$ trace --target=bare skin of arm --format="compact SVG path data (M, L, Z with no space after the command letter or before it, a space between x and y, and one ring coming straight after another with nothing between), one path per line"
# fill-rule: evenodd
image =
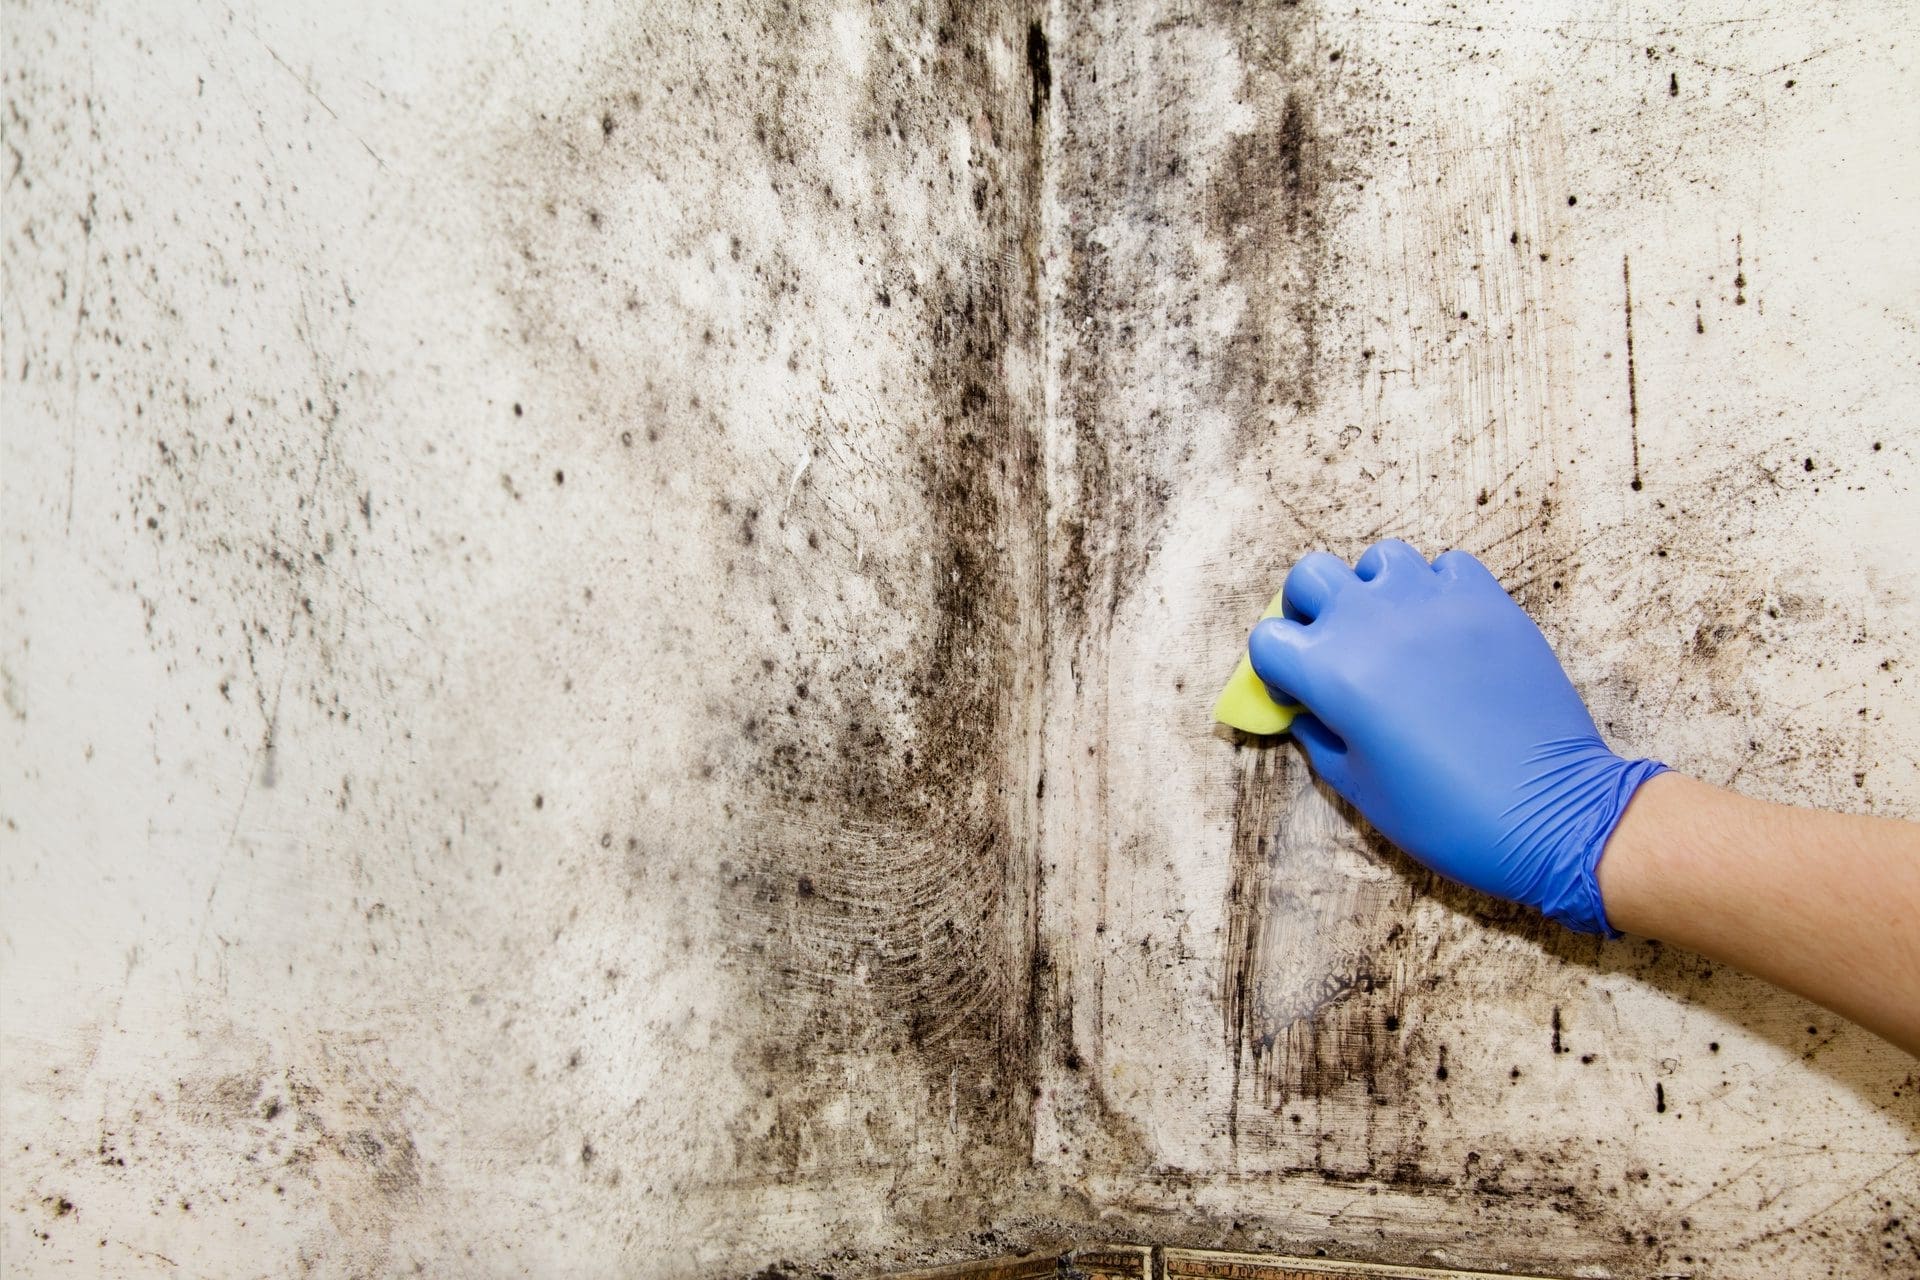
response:
M1608 917L1622 931L1661 939L1746 971L1803 996L1873 1031L1908 1052L1920 1056L1920 824L1790 807L1747 797L1671 772L1642 784L1606 846L1596 874Z

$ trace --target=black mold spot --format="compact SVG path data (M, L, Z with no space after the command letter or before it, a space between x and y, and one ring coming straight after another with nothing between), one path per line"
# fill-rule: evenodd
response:
M544 187L508 227L519 250L507 287L553 386L541 423L584 434L566 450L658 448L658 469L625 477L642 485L685 472L731 503L699 506L715 579L725 578L751 640L734 691L714 692L710 734L681 766L685 784L715 796L711 861L665 849L624 859L632 883L655 891L676 873L692 892L726 892L742 919L714 940L765 997L739 1013L733 1071L766 1087L770 1115L731 1134L745 1176L763 1183L834 1172L821 1110L838 1105L831 1064L883 1061L893 1092L863 1140L883 1150L892 1133L929 1132L984 1173L1025 1152L1036 1076L1041 1012L1029 986L1051 981L1024 926L1038 875L1024 762L1047 586L1038 388L1008 376L1039 334L1039 143L1050 101L1053 52L1031 6L966 5L924 14L905 6L872 11L872 60L851 138L873 182L827 189L806 67L823 49L803 5L733 53L713 43L700 65L665 69L664 95L687 100L728 85L677 120L617 106L619 146L580 148L565 127L539 127L526 150ZM844 247L903 349L919 358L899 390L909 409L886 437L884 460L818 458L792 495L734 483L753 446L721 354L808 375L818 363L809 349L711 313L666 316L609 241L591 236L586 210L603 209L608 227L625 215L620 193L643 167L684 155L667 123L710 138L731 127L746 176L718 183L764 184ZM815 335L814 264L789 257L794 241L743 232L733 201L688 213L689 228L762 311ZM818 501L840 466L893 486L888 538L864 538ZM814 583L858 577L895 624L865 643L835 643L857 606L796 584L790 542ZM969 168L900 208L895 188L919 187L927 146L957 117L976 127ZM558 121L606 122L633 74L633 60L618 50ZM999 81L983 50L1026 46L1028 80ZM935 57L920 63L936 27L947 37Z
M1031 88L1030 115L1033 123L1038 123L1049 100L1052 82L1051 60L1048 39L1042 26L1037 20L1028 25L1026 44L1026 58Z

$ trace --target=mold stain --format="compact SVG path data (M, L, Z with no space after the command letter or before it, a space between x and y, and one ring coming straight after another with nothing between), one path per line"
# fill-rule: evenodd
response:
M1099 642L1147 572L1175 494L1193 457L1191 427L1162 396L1143 396L1140 371L1151 362L1163 368L1156 381L1193 389L1228 412L1238 449L1260 440L1316 404L1326 272L1333 263L1325 230L1343 206L1336 192L1361 131L1328 133L1344 116L1339 64L1314 39L1316 16L1310 6L1250 7L1215 4L1186 19L1135 32L1143 48L1114 56L1089 24L1051 52L1061 105L1053 151L1058 202L1074 211L1056 231L1049 367L1056 391L1050 476L1052 648L1100 664ZM1217 30L1233 47L1241 72L1238 100L1262 104L1252 126L1219 144L1208 116L1177 108L1155 110L1153 129L1143 131L1130 111L1145 99L1182 104L1190 88L1162 69L1186 55L1184 33L1201 24ZM1208 296L1214 251L1225 257L1225 277L1245 289L1245 302L1222 338L1196 295L1166 295L1169 280L1189 283ZM1198 254L1191 233L1197 216L1213 244Z
M796 1174L822 1166L823 1111L836 1104L835 1088L815 1089L809 1064L865 1053L913 1067L923 1110L956 1134L958 1160L987 1171L1022 1153L1031 1098L1034 849L1023 812L1026 789L1015 774L1029 757L1031 679L1041 635L1039 438L1028 391L1007 381L1010 356L1035 336L1037 304L1028 273L970 270L948 260L883 305L920 329L910 344L925 354L912 400L924 406L897 425L902 508L922 515L902 544L877 550L896 610L914 623L904 648L876 654L821 654L809 643L776 653L777 667L808 671L809 696L798 714L767 719L745 773L756 810L745 832L757 913L781 942L775 953L742 956L755 974L778 973L757 1039L779 1048L773 1132L742 1147L741 1158ZM975 121L972 160L928 231L988 263L1027 260L1038 159L1028 127L1045 107L1046 42L1015 11L957 9L937 27L939 81L908 102L875 102L875 117L898 117L902 137L936 137L948 112ZM981 50L993 42L1026 43L1037 78L1015 97L992 86ZM858 1021L843 1019L847 973L861 973ZM824 828L832 832L818 843L777 833ZM804 874L811 892L784 891Z
M1622 255L1622 276L1626 369L1627 373L1631 452L1631 489L1638 493L1644 486L1641 471L1640 448L1640 420L1637 366L1633 319L1632 285L1630 257Z
M635 18L582 89L526 126L499 177L503 294L513 371L532 385L495 405L529 444L483 495L534 512L600 491L660 522L621 544L642 587L700 607L633 642L663 655L716 646L722 691L695 691L713 725L682 740L635 744L636 773L606 789L672 791L679 827L591 842L634 896L719 904L722 960L740 983L710 1061L716 1089L752 1100L722 1161L729 1191L891 1178L891 1229L975 1254L1013 1245L999 1233L937 1234L1009 1212L1005 1193L1035 1154L1028 1107L1058 1067L1093 1099L1066 1132L1096 1142L1133 1123L1101 1090L1102 1044L1074 1041L1074 988L1033 931L1042 857L1034 833L1035 668L1054 644L1073 652L1076 687L1147 574L1188 463L1186 422L1134 395L1137 365L1190 373L1217 391L1241 443L1280 436L1329 400L1333 238L1354 130L1311 6L1202 5L1165 26L1213 22L1235 50L1255 124L1203 162L1180 120L1149 138L1123 108L1101 115L1083 40L1054 44L1031 3L881 12L855 31L867 69L841 75L816 10L784 6L700 46L679 15ZM119 391L148 461L123 468L129 520L173 568L175 590L137 589L154 653L184 652L195 634L167 620L183 597L240 635L218 697L245 710L261 788L293 792L279 687L341 726L398 718L405 705L366 659L416 653L361 642L373 598L341 587L354 561L499 554L476 529L435 547L381 541L428 514L360 472L386 449L387 410L351 391L325 335L355 302L312 247L299 325L268 335L313 357L313 385L247 407L242 383L188 381L179 357L148 388ZM1567 1150L1471 1151L1444 1171L1419 1153L1411 1089L1468 1086L1475 1049L1422 1040L1404 895L1430 892L1466 918L1530 938L1538 925L1412 874L1356 876L1352 860L1395 856L1312 790L1290 747L1256 744L1236 757L1218 1004L1232 1080L1230 1139L1272 1149L1296 1099L1367 1120L1365 1171L1305 1157L1276 1175L1540 1201L1605 1222L1564 1179L1583 1176ZM307 1200L355 1256L301 1258L366 1273L398 1266L393 1240L437 1191L428 1131L413 1141L415 1100L374 1036L246 1062L197 1063L102 1110L98 1151L70 1147L60 1181L32 1192L45 1225L85 1234L111 1210L68 1180L84 1162L110 1186L150 1178L168 1215L198 1215L265 1169ZM1720 584L1649 609L1681 642L1617 677L1615 707L1757 719L1756 663L1812 655L1822 633L1893 646L1747 566L1714 566ZM1752 534L1744 509L1835 477L1825 441L1786 462L1749 457L1689 495L1663 476L1633 555L1665 557L1707 526ZM1045 325L1037 193L1050 128L1069 137L1063 192L1088 219L1065 230L1059 314L1060 415L1021 372ZM1174 248L1203 225L1248 301L1219 349L1176 308L1167 346L1147 348L1159 304L1142 285L1192 276ZM132 263L96 253L105 203L84 199L71 356L153 326L124 312ZM1552 500L1540 499L1538 524L1504 548L1503 576L1543 599L1601 555L1547 530ZM1867 737L1810 724L1774 757L1866 786ZM807 450L767 484L767 387L808 402ZM1864 1255L1889 1268L1919 1258L1905 1205L1883 1196ZM550 1125L571 1166L617 1182L620 1149L595 1130ZM834 342L906 351L896 383L849 388ZM1148 1171L1176 1205L1198 1175L1152 1166L1155 1145L1127 1132L1103 1167ZM1641 488L1630 265L1622 258L1635 489ZM231 492L260 492L275 515L229 540ZM562 789L525 787L512 802L550 820L569 807ZM840 280L857 278L872 307L826 317ZM1551 1053L1599 1033L1553 1010ZM425 603L396 625L428 651L437 620ZM665 186L699 207L678 221L640 196ZM559 573L579 546L513 548ZM359 774L337 785L341 812L377 793ZM1195 1213L1177 1230L1218 1238L1242 1229ZM1048 430L1065 461L1058 501L1048 500ZM847 1255L762 1274L847 1273ZM1621 1231L1639 1260L1663 1261L1655 1236ZM1110 213L1138 235L1116 248L1095 231ZM1747 303L1743 240L1737 238L1732 305ZM776 234L751 212L766 199L789 220ZM705 559L668 569L668 547L698 546ZM1481 484L1478 506L1500 513L1506 486ZM660 944L695 951L699 921ZM63 526L78 526L70 458ZM1299 883L1335 886L1327 900L1301 901ZM1082 781L1056 772L1056 799Z
M1052 84L1051 60L1048 40L1044 28L1037 19L1028 24L1026 47L1026 58L1030 88L1030 120L1037 126L1051 96Z
M1229 1119L1229 1140L1238 1145L1242 1073L1257 1034L1251 1006L1259 975L1260 906L1267 895L1271 872L1270 842L1277 833L1275 818L1280 795L1273 775L1278 752L1271 750L1244 751L1235 782L1232 827L1230 875L1225 916L1225 957L1220 1003L1224 1012L1226 1042L1233 1066Z
M1225 246L1233 278L1249 282L1248 301L1218 366L1218 389L1232 407L1243 438L1256 440L1317 406L1320 358L1321 274L1326 268L1327 211L1322 200L1329 162L1319 131L1316 101L1300 88L1290 88L1282 96L1279 119L1233 139L1208 201L1209 229Z
M1313 793L1306 766L1289 746L1266 743L1242 748L1234 784L1220 1002L1231 1073L1228 1137L1237 1146L1247 1127L1242 1107L1258 1106L1266 1128L1295 1099L1348 1100L1371 1109L1400 1098L1410 1071L1401 1035L1408 999L1400 976L1408 967L1411 939L1404 923L1409 890L1404 880L1363 873L1365 861L1393 855L1378 838L1354 833L1358 815L1342 814ZM1318 885L1311 900L1300 896L1301 884Z
M770 915L792 942L780 965L790 975L789 1009L820 1003L802 1027L821 1047L897 1054L916 1065L933 1110L966 1135L966 1161L988 1168L1021 1152L1030 1103L1033 850L1018 773L1029 755L1031 676L1040 639L1040 442L1028 390L1007 380L1010 356L1037 333L1037 301L1026 273L978 272L942 264L918 289L888 302L918 323L924 415L903 425L911 503L925 514L910 542L893 553L905 616L921 619L907 648L873 664L822 659L818 712L770 722L754 774L773 822L818 821L821 799L841 831L823 848L780 852L759 874L787 881L795 858L820 869L814 894L781 901ZM1027 259L1039 160L1027 125L1045 105L1046 39L1014 9L965 8L948 15L937 28L942 79L908 104L884 104L915 136L934 136L938 120L954 110L976 122L972 164L939 214L948 234L988 263ZM836 975L847 962L866 971L865 1025L821 1039L818 1014L837 1014ZM1015 96L995 87L984 64L984 45L1025 41L1035 79ZM832 1102L789 1074L777 1126L817 1123L818 1109ZM824 729L831 744L822 756L812 751Z
M1037 1025L1036 860L1030 779L1045 612L1042 414L1028 353L1039 344L1037 216L1042 137L1055 82L1048 36L1030 4L984 4L876 12L832 36L802 10L766 22L743 47L722 40L660 85L633 82L630 58L612 57L569 107L522 142L525 193L508 218L507 292L552 402L540 422L576 422L559 437L679 524L644 553L683 564L680 580L657 568L650 581L684 599L727 584L705 623L739 652L732 687L710 693L673 805L700 825L683 847L656 848L632 873L637 893L674 878L721 903L728 919L711 940L741 988L729 1008L730 1071L755 1101L728 1130L737 1175L760 1184L801 1184L863 1166L874 1151L912 1152L922 1181L970 1167L989 1188L1027 1157ZM661 249L632 257L622 229L647 222L633 198L687 153L727 161L698 200L646 225ZM772 198L791 213L792 233L775 237L729 209ZM771 466L759 441L768 419L806 443ZM652 254L721 282L675 291ZM964 1214L933 1201L916 1228L937 1235ZM739 368L770 370L776 393L741 394ZM825 314L845 277L860 277L862 302ZM873 1096L847 1101L847 1078L881 1079ZM630 34L644 61L661 35L644 23Z

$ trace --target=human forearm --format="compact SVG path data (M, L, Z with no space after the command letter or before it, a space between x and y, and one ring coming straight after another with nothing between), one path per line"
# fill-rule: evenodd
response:
M1276 701L1305 706L1288 727L1321 778L1394 842L1429 867L1475 888L1535 907L1571 928L1594 933L1622 930L1660 937L1797 991L1920 1055L1920 825L1767 804L1668 773L1659 761L1621 757L1608 746L1544 637L1479 561L1457 550L1428 561L1404 542L1389 540L1368 549L1351 567L1327 553L1309 553L1290 570L1282 591L1283 615L1260 621L1249 638L1249 661Z
M1607 844L1596 874L1609 920L1617 929L1669 941L1774 982L1869 1028L1907 1051L1920 1054L1920 824L1803 809L1752 799L1676 774L1664 774L1642 784Z

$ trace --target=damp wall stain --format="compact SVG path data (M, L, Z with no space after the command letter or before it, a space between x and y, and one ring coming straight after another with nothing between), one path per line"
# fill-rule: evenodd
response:
M61 650L8 636L9 732L48 732L68 663L139 729L83 713L66 770L36 780L73 797L74 824L25 823L45 918L69 918L73 847L127 851L86 959L109 997L90 1036L67 1035L6 1086L34 1130L32 1204L9 1217L39 1258L78 1254L98 1223L116 1257L220 1271L235 1219L257 1223L252 1256L345 1271L441 1265L544 1269L559 1259L688 1275L754 1271L783 1256L826 1271L1001 1249L1030 1168L1030 1043L1037 1014L1032 791L1044 594L1037 199L1051 95L1045 14L1029 4L876 10L656 10L501 33L389 15L349 48L303 32L208 19L157 63L207 118L168 116L153 80L86 71L126 63L153 32L28 23L32 65L8 68L18 166L7 250L49 320L6 363L34 409L19 475L33 476L36 615L87 562L89 641L52 668L24 656ZM336 1036L379 1047L384 1074L350 1077L304 1147L253 1130L306 1123L289 1091ZM149 1105L197 1063L237 1056L275 1115L212 1117L202 1102L251 1088L188 1082L185 1110ZM148 1144L134 1175L92 1160L94 1109ZM427 42L467 73L424 84L404 54ZM405 1127L360 1115L372 1096L405 1098ZM147 1223L146 1198L178 1187L192 1206ZM270 1177L297 1150L311 1151L313 1183ZM112 172L144 175L101 200ZM203 197L239 183L253 200Z
M696 706L679 760L634 743L660 779L674 840L643 833L631 865L642 892L670 876L723 905L708 937L730 982L720 1066L751 1102L726 1122L725 1166L693 1179L834 1192L848 1178L871 1177L896 1221L932 1238L980 1219L952 1201L955 1178L1000 1204L1029 1151L1035 845L1028 778L1038 727L1034 682L1044 625L1042 448L1036 349L1040 327L1035 224L1050 76L1045 28L1028 5L766 16L744 50L723 39L661 84L611 57L572 102L517 143L505 286L555 448L585 452L656 513L645 535L651 585L685 615L667 645L721 646L737 668L723 686L671 690ZM669 31L637 30L627 43L643 65L664 47ZM672 152L700 157L692 182L662 166ZM913 1170L881 1179L883 1163L910 1151Z
M1229 1142L1238 1145L1242 1096L1266 1116L1302 1099L1319 1102L1352 1091L1359 1107L1395 1104L1411 1060L1399 1037L1406 1009L1411 940L1403 922L1410 896L1405 880L1381 868L1383 848L1369 848L1353 830L1353 817L1314 791L1297 755L1275 742L1243 749L1232 820L1230 879L1224 909L1223 1006L1234 1069L1228 1112Z
M1906 587L1808 593L1833 494L1905 483L1878 468L1873 427L1856 418L1837 475L1759 408L1810 394L1754 368L1754 232L1710 223L1710 204L1635 148L1670 132L1636 103L1563 87L1552 70L1580 60L1563 40L1344 20L1329 7L1078 10L1053 42L1061 117L1053 493L1096 497L1058 505L1051 523L1057 608L1048 701L1044 933L1066 1012L1041 1063L1095 1064L1109 1112L1151 1139L1109 1154L1041 1141L1039 1157L1156 1240L1364 1253L1377 1261L1712 1274L1747 1244L1868 1275L1870 1249L1820 1239L1813 1196L1763 1229L1733 1212L1748 1165L1790 1130L1818 1146L1834 1131L1875 1132L1900 1147L1915 1130L1902 1065L1860 1033L1832 1060L1821 1020L1795 1025L1792 1000L1655 944L1584 939L1434 879L1311 783L1291 745L1224 741L1204 723L1204 703L1291 560L1315 547L1351 558L1383 536L1475 551L1541 622L1619 748L1783 798L1871 810L1888 740L1867 754L1912 626ZM1734 1122L1720 1101L1746 1089L1724 1058L1728 1025L1803 1065L1795 1087L1846 1100L1791 1115L1770 1103ZM1689 128L1681 171L1718 172L1780 145L1712 107L1719 158ZM1696 233L1650 232L1629 209L1648 183L1701 218ZM1670 101L1672 48L1648 47L1649 100ZM1784 727L1809 696L1828 700L1809 724ZM1504 1242L1476 1253L1474 1230Z
M1888 813L1915 811L1914 584L1901 515L1914 485L1912 335L1888 322L1914 293L1913 239L1879 186L1916 128L1902 85L1912 20L1812 14L1788 28L1630 16L1631 47L1509 5L1413 7L1394 22L1334 5L535 8L509 29L455 10L347 9L325 24L277 13L9 10L0 127L7 288L0 827L7 863L5 1254L33 1268L838 1275L1112 1239L1609 1274L1882 1273L1908 1264L1916 1100L1911 1064L1817 1011L1656 943L1581 940L1422 875L1313 784L1290 747L1215 738L1204 705L1287 562L1312 545L1351 556L1382 535L1474 549L1544 623L1614 741L1761 794Z

